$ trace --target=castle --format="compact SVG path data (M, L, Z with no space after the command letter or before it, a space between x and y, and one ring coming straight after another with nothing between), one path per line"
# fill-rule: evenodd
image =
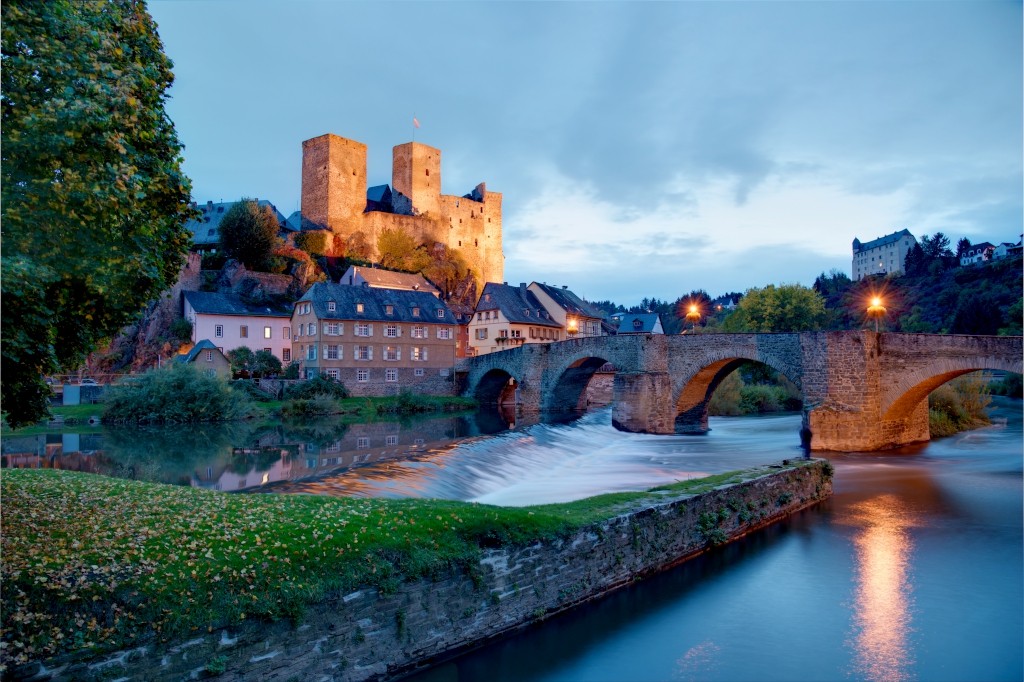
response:
M401 228L423 244L440 243L459 251L479 283L503 280L504 258L502 248L501 193L488 192L483 182L464 196L441 195L441 150L420 143L410 142L393 147L392 184L367 188L367 146L330 133L303 141L301 204L302 229L327 229L350 244L362 241L376 258L377 237L386 229Z

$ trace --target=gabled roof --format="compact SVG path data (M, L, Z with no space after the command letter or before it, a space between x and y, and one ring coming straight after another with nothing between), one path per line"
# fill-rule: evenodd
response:
M660 315L656 313L642 313L638 314L628 313L624 313L616 316L620 321L617 331L619 334L638 333L654 333L655 328L660 321Z
M291 308L266 304L255 304L249 303L234 295L217 292L207 292L185 291L183 296L198 314L232 315L258 317L291 317Z
M216 202L209 201L204 204L195 204L195 208L201 211L202 215L198 220L193 219L186 222L186 226L193 234L193 243L199 245L211 244L219 242L219 231L220 223L224 216L236 202ZM258 206L269 206L273 211L278 222L283 227L287 220L274 205L267 200L257 200Z
M906 228L899 231L862 244L858 239L854 239L853 246L853 251L855 252L867 250L897 242L904 237L910 236L916 243L916 239Z
M544 283L533 282L531 286L535 285L543 291L568 313L581 316L601 319L603 317L601 313L593 308L589 304L566 287L558 287L550 286Z
M362 286L351 286L322 282L314 284L298 302L310 302L317 319L384 321L443 324L456 325L457 321L447 305L429 292L374 288ZM387 314L385 306L392 306L392 314ZM357 313L357 306L361 303L364 311ZM334 303L334 311L328 310L330 301ZM419 309L419 316L414 315L414 309ZM443 311L440 317L437 310Z
M340 279L339 284L350 286L361 286L364 280L370 287L388 289L416 291L426 291L436 295L441 293L420 274L405 273L376 268L370 268L358 266L350 266Z
M288 216L284 224L284 228L290 231L295 232L301 231L302 221L301 211L297 210Z
M185 363L192 362L199 354L202 350L216 350L220 352L218 348L211 341L204 339L195 344L191 350L187 353L177 355L175 360L180 363Z
M481 312L485 311L500 310L504 317L513 323L560 328L562 326L554 321L534 294L523 286L511 286L506 284L486 283L477 305L476 310Z

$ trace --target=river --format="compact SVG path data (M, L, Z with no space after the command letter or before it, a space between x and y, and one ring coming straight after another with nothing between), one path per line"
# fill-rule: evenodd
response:
M835 465L834 496L829 502L600 600L417 675L417 682L469 681L822 680L1019 680L1024 678L1024 576L1021 402L995 397L991 411L993 426L912 447L877 453L820 453ZM567 424L537 424L500 431L505 424L485 416L339 427L328 422L299 427L118 431L3 439L4 466L48 466L228 490L372 496L425 496L515 505L568 500L616 490L637 490L672 481L800 456L797 415L711 419L711 432L703 436L653 436L615 432L606 408Z

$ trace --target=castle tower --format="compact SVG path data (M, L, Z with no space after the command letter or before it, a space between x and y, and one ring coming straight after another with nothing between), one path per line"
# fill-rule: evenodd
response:
M361 229L363 212L366 206L367 184L367 148L364 144L331 134L325 134L303 142L301 202L302 228L323 227L335 233L347 235Z
M440 160L441 154L440 150L421 143L411 142L393 147L393 167L392 186L411 200L415 214L431 213L435 216L439 215L439 208L441 185Z

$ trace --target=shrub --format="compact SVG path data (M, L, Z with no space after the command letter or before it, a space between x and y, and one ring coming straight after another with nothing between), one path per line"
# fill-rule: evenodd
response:
M299 362L292 362L282 371L281 378L288 380L297 380L299 377Z
M741 395L744 384L738 372L732 372L721 381L712 396L709 406L709 414L717 416L737 416L741 414L740 403Z
M319 395L325 395L337 399L343 399L349 397L349 392L343 384L325 375L319 375L315 378L288 387L285 392L285 399L309 399Z
M208 422L245 418L251 414L253 406L249 399L232 390L225 379L208 375L189 364L175 363L170 366L143 374L131 383L117 385L108 389L103 420L114 423L138 423L143 424Z
M325 394L316 394L308 398L297 398L286 401L281 408L282 415L289 417L308 417L335 414L340 410L337 401L333 396Z
M183 342L191 341L193 326L191 322L184 318L177 318L170 326L169 331L172 337Z
M928 397L930 434L934 436L946 436L990 423L986 410L991 400L988 391L988 381L984 373L972 373L936 388Z
M1001 381L992 383L989 388L992 394L1010 397L1020 399L1024 398L1024 381L1021 374L1013 373L1008 373Z
M234 390L244 395L248 398L255 401L264 402L271 400L270 396L258 388L252 381L246 380L237 380L229 382L230 387Z
M330 243L333 239L333 234L324 230L311 230L301 232L295 236L295 244L297 248L311 255L316 256L325 255L329 249Z

